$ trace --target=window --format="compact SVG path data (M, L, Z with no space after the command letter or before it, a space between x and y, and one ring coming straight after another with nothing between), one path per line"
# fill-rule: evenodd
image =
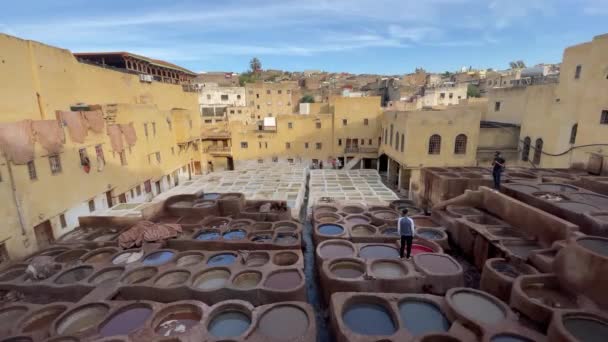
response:
M369 120L368 119L364 119L364 125L367 126L369 125Z
M86 148L82 148L80 149L79 150L79 156L81 165L84 165L88 163L89 162L88 155Z
M265 147L267 150L268 146L268 142L265 142Z
M27 164L29 176L30 180L36 180L37 178L37 174L35 166L34 161L29 161Z
M467 136L463 134L458 134L455 140L454 154L466 154Z
M543 144L543 140L540 138L538 138L535 143L535 148L533 160L533 163L537 165L540 164L542 152Z
M207 94L206 98L207 96L207 100L211 100L211 95L209 94Z
M155 155L157 162L158 163L160 164L161 162L161 154L160 152L156 152Z
M204 120L204 123L211 123L214 121L211 119L208 119Z
M440 154L441 148L441 136L436 134L430 137L429 142L428 154L435 155L436 155Z
M404 134L402 134L401 137L401 142L400 151L403 152L404 152ZM370 145L371 143L371 138L370 140Z
M362 141L360 143L363 147L365 144L365 140L363 139L359 140Z
M293 123L292 122L288 122L288 128L291 129L293 128Z
M307 150L309 148L309 144L310 143L306 142L305 141L304 146Z
M144 134L147 138L148 136L148 124L146 123L144 123Z
M368 144L368 145L372 145L372 139L369 139Z
M574 78L576 79L580 79L581 74L582 70L582 65L577 65L575 70L575 74Z
M168 126L168 127L171 132L172 128L172 123L171 119L167 118L167 121L166 119Z
M320 122L316 122L316 128L319 129L321 128L321 123Z
M152 122L152 130L153 136L156 136L156 123L154 122Z
M130 193L131 198L132 198L136 197L134 195L134 190L132 189L131 188Z
M289 94L291 93L291 90L286 90L286 93Z
M291 145L290 142L286 142L285 147L287 148L285 149L290 149Z
M272 162L277 163L278 161L278 157L274 156L272 158Z
M398 150L399 146L399 139L400 137L399 132L396 132L395 135L395 149Z
M578 124L574 124L571 129L570 142L570 144L575 144L577 132L578 126Z
M171 147L171 151L172 155L175 155L175 148L173 147Z
M221 96L221 100L224 101L228 101L229 98L227 94L222 94Z
M60 214L59 217L60 224L61 228L66 228L67 226L67 224L66 219L64 214Z
M383 140L385 145L387 142L387 134L388 130L389 129L385 128L384 133L384 138Z
M316 148L317 150L321 150L322 148L322 143L318 142L316 144Z
M58 155L48 156L50 165L51 172L52 174L56 174L61 172L61 163L60 156Z
M258 105L256 106L258 110L260 109L260 105Z
M137 196L140 196L141 194L141 185L138 185L136 188L136 192Z
M148 180L144 182L144 189L146 193L151 193L152 191L151 182ZM185 165L184 168L185 169ZM185 170L183 171L185 172Z
M529 159L529 155L531 143L531 141L530 137L526 137L524 140L522 151L522 158L521 156L522 161L528 161Z
M239 114L242 114L242 110L237 110L238 115Z
M119 153L121 164L122 165L124 166L128 164L127 163L126 155L125 151L123 151L119 152Z
M240 144L242 149L248 148L248 143L246 142L241 142Z
M342 146L342 139L338 139L338 145L341 146Z
M263 163L263 159L258 159L258 163L261 164Z
M266 92L269 96L271 94L271 90L267 90Z
M241 99L241 95L239 94L237 94L236 98L237 96L237 100L240 100Z
M445 93L440 93L440 99L445 99Z
M293 164L294 163L294 159L293 158L289 158L287 159L288 163Z
M235 110L230 110L230 114L235 114Z
M96 156L98 161L101 161L105 163L105 157L103 151L103 146L101 145L96 145L95 148Z
M259 98L259 94L260 93L256 94L256 98L260 99Z
M259 145L260 150L262 147L262 143L260 140Z
M608 110L602 110L601 115L600 124L608 124Z
M277 94L282 94L282 90L277 90Z
M496 103L495 101L494 111L496 112L500 111L501 106L501 102L497 101Z
M347 119L343 119L342 122L343 126L347 126Z
M289 102L288 101L287 106L291 106L291 102Z
M453 99L453 93L449 93L449 99Z
M390 129L390 133L389 137L390 141L389 145L391 145L392 147L393 143L393 126L391 123Z
M94 200L89 200L88 203L89 210L90 212L94 212L95 210L95 204Z

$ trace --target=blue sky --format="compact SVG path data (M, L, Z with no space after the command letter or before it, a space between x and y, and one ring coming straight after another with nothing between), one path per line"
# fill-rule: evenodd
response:
M208 71L245 71L251 57L258 56L265 68L299 71L309 69L363 73L400 74L410 72L419 66L431 71L458 70L461 66L484 68L506 68L511 60L522 59L529 65L544 62L560 62L564 47L590 40L596 35L608 32L608 0L297 0L216 0L212 1L148 0L131 1L127 0L37 0L4 1L0 15L0 32L69 49L74 52L93 51L128 51L176 63L197 72Z

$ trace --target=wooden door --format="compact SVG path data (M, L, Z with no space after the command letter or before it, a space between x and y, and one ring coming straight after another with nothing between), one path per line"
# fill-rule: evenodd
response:
M106 193L106 197L108 208L111 208L113 205L113 203L111 191L107 191Z
M194 171L195 175L201 175L202 173L201 163L198 161L194 161Z
M55 239L54 239L52 227L50 221L47 220L38 225L34 227L35 236L39 249L42 249L52 244Z
M124 193L122 194L120 194L119 197L119 203L127 203L126 194Z

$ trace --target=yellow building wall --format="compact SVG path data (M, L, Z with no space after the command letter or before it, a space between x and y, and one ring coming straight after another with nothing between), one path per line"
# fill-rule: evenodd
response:
M245 85L246 91L246 102L248 106L252 107L252 111L256 117L262 118L271 116L275 117L280 115L291 114L297 109L299 98L297 97L299 93L297 82L289 81L277 83L267 83L259 81L255 83L249 83Z
M70 208L112 190L114 198L147 180L156 180L195 160L202 160L201 149L195 150L192 144L187 148L180 149L177 145L176 132L182 129L178 135L194 137L200 134L200 119L196 93L184 92L180 86L162 83L142 83L135 75L79 63L69 51L34 42L0 34L0 75L0 121L7 122L28 119L56 119L56 110L69 110L71 106L79 103L102 104L104 109L111 107L117 123L134 123L138 138L134 147L125 149L127 165L121 165L119 154L113 153L107 133L96 134L89 130L84 144L73 143L65 128L66 142L60 155L62 171L51 175L48 153L37 143L35 149L36 180L30 180L27 165L11 165L18 204L22 209L26 235L22 236L16 208L12 195L6 162L2 159L0 166L2 177L0 184L0 212L6 220L0 235L0 241L4 240L10 255L16 258L32 252L37 248L32 227L48 219L52 222L55 237L67 232L58 227L58 215ZM80 165L79 149L86 148L91 164L91 173L84 172ZM95 145L102 145L106 163L103 169L99 167L95 153ZM188 124L185 129L180 128L180 120L186 120ZM148 123L148 139L144 132L143 123ZM161 163L156 161L156 151L161 153ZM156 122L156 137L153 132L152 122ZM171 119L173 127L170 131L167 119Z
M380 135L381 121L383 113L381 106L381 97L377 96L353 98L345 97L336 97L332 99L332 103L334 111L334 121L333 123L335 132L334 143L334 154L343 156L346 143L346 139L358 139L358 147L372 147L379 148L379 144L378 139ZM340 146L338 138L342 140L342 145ZM372 145L368 144L371 139ZM343 123L346 119L346 125Z

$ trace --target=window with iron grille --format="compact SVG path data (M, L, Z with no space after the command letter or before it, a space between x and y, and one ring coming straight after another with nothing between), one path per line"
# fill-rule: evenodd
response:
M60 156L58 155L48 156L51 172L52 174L56 174L61 172L62 170Z
M577 132L578 126L578 124L574 124L571 129L570 142L570 144L575 144Z
M291 129L293 128L293 123L292 122L288 122L288 128Z
M535 143L535 148L533 160L533 163L537 165L540 164L542 152L543 144L543 140L540 138L538 138Z
M318 142L316 144L316 148L317 150L321 150L322 148L322 143Z
M467 140L467 136L463 134L460 134L456 137L455 142L454 153L457 154L466 154Z
M248 142L241 142L240 144L241 148L248 148Z
M601 115L601 117L600 124L608 124L608 110L602 110Z
M577 79L580 79L581 74L582 70L582 65L577 65L575 71L575 77L573 78Z
M304 146L307 150L309 148L309 144L310 143L306 142L305 141Z
M440 154L441 148L441 136L436 134L430 137L429 142L428 154L434 155L436 154Z
M35 180L37 179L37 175L36 168L34 162L35 161L29 161L27 164L29 176L30 180Z
M521 156L522 161L528 161L529 159L529 155L531 143L531 141L530 137L526 137L524 140L522 151L522 158Z

